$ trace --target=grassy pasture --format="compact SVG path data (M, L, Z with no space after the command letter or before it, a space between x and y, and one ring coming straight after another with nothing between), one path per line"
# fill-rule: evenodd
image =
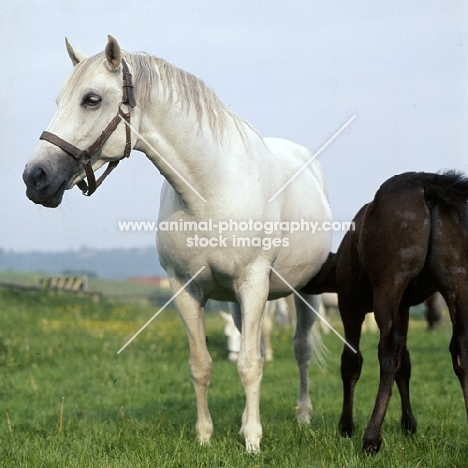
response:
M409 343L413 366L412 389L413 406L419 425L418 434L405 437L399 429L400 405L396 389L386 418L382 451L374 457L361 454L361 437L371 412L378 382L377 335L365 335L363 341L364 367L356 397L356 435L350 439L341 438L336 429L341 407L341 383L339 369L341 342L332 334L323 336L329 351L326 370L312 366L310 371L314 416L310 426L298 426L295 419L295 404L298 386L297 372L291 348L291 330L275 328L273 340L275 360L265 365L261 406L264 435L261 455L245 454L242 438L238 434L244 399L235 364L227 362L221 319L215 313L207 316L208 345L214 361L214 370L210 393L210 407L216 431L210 446L201 448L196 441L194 426L196 417L194 394L188 371L188 345L184 330L175 312L166 310L119 356L116 351L155 313L157 309L103 301L97 304L90 299L43 292L14 292L0 289L0 467L292 467L468 467L467 423L460 386L452 370L448 347L451 332L447 326L429 334L421 321L412 320ZM341 329L337 318L332 324Z

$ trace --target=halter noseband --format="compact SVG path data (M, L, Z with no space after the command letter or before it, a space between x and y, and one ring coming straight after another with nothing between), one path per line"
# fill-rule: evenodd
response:
M104 144L109 137L115 130L122 119L130 124L131 109L136 106L136 102L133 93L132 76L124 59L122 59L123 83L123 95L117 115L114 117L94 143L85 150L81 150L56 135L46 131L42 132L40 139L47 141L60 148L80 163L84 168L88 183L84 179L76 184L82 190L83 194L88 196L92 195L95 191L118 164L120 160L111 161L102 175L96 181L91 162L92 157ZM125 125L126 131L126 143L124 153L122 159L129 156L131 151L131 130L129 125ZM130 109L128 113L123 112L121 106L123 104L127 105Z

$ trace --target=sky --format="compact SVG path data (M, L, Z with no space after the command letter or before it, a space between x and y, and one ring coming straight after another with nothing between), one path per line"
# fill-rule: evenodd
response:
M48 0L44 2L5 0L0 4L1 108L0 142L1 248L16 251L58 251L88 248L146 247L154 244L154 233L119 232L118 221L156 221L159 209L159 193L164 179L141 152L132 152L129 160L124 160L92 197L83 197L78 187L67 192L61 207L50 209L35 205L26 198L22 170L55 112L55 99L62 84L73 68L65 48L65 36L78 49L90 56L103 50L109 33L115 37L127 52L146 52L164 59L204 80L232 111L252 124L262 135L287 138L316 151L354 114L357 118L319 155L329 191L335 221L351 220L361 206L371 200L379 186L389 177L407 171L435 171L451 168L466 171L468 143L468 3L461 0L413 2L403 0L371 2L327 1L180 0L132 1ZM334 249L342 236L335 232Z

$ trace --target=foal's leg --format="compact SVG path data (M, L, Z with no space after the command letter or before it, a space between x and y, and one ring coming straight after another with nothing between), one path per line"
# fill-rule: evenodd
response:
M452 337L449 348L452 358L453 369L458 378L461 385L464 397L466 411L468 416L468 293L466 284L461 286L456 295L450 294L444 294L450 313L453 331Z
M410 434L415 433L417 428L417 424L413 414L410 402L410 398L409 383L411 375L411 366L410 355L406 345L409 316L409 307L400 307L400 314L402 326L402 330L404 334L404 345L401 356L401 363L399 368L396 373L395 379L400 393L402 410L401 426L404 431Z
M313 339L311 330L316 318L320 305L320 297L304 294L300 295L314 308L315 312L308 307L300 298L295 297L296 315L297 315L296 324L296 329L293 343L295 356L298 364L300 381L300 387L297 414L300 423L310 423L312 411L312 405L309 393L309 381L308 374L313 348Z
M425 313L428 326L428 329L432 330L441 323L442 319L441 309L439 297L439 293L437 291L424 302L425 308Z
M196 430L199 442L203 444L209 443L213 430L213 423L209 412L208 405L207 394L212 372L212 360L207 350L205 328L204 311L199 302L184 289L174 300L176 307L183 322L188 336L190 351L189 365L191 378L195 391L196 396L197 414ZM176 279L172 279L171 284L172 290L178 290L184 286Z
M352 302L343 298L340 302L340 313L343 322L346 342L354 348L355 352L345 343L341 358L341 374L343 385L343 401L342 412L339 423L339 429L342 435L350 437L354 433L353 410L354 390L361 373L363 358L359 348L362 326L365 316L365 311L358 307L354 307Z
M453 332L449 348L452 359L453 368L462 388L465 402L465 406L468 416L468 273L467 269L468 261L468 222L465 202L458 207L439 205L437 213L437 226L439 230L434 238L431 261L434 273L437 278L437 288L444 298L449 309Z
M382 287L374 289L374 307L375 315L380 331L380 338L378 352L380 367L380 382L375 404L370 421L365 431L363 442L363 449L368 452L375 453L379 451L382 441L382 425L391 395L393 384L401 363L401 359L405 346L407 324L403 325L399 313L399 305L405 286L398 291L390 287Z
M252 268L251 273L233 286L240 306L242 318L241 347L237 362L238 372L246 393L246 404L242 419L242 424L240 432L245 438L247 452L259 452L262 435L262 429L260 421L260 392L264 360L261 351L261 340L263 316L269 287L269 271L265 268L264 270L260 268Z

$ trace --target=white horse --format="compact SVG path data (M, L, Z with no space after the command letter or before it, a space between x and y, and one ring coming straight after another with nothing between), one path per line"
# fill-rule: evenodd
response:
M102 181L102 176L96 183L93 171L110 161L105 177L133 148L146 154L166 180L162 189L157 244L160 261L168 274L176 306L187 331L190 348L190 372L196 395L197 411L196 430L200 443L208 443L214 429L208 406L207 395L212 369L212 360L207 350L203 307L208 298L236 302L235 323L242 328L241 348L237 365L246 396L241 428L247 451L259 451L262 434L259 404L263 365L260 342L265 301L291 294L291 287L299 289L319 271L331 248L331 231L317 230L313 235L304 229L287 231L290 222L331 222L331 213L327 192L319 164L306 149L294 143L279 139L264 139L248 124L232 113L201 80L161 59L149 55L125 53L110 35L105 51L89 58L67 43L67 50L75 68L58 95L56 113L25 168L23 178L27 187L26 195L34 202L53 208L60 204L65 190L77 185L89 196ZM316 315L298 299L294 348L300 371L299 421L309 421L312 408L308 390L308 369L313 345L310 330ZM309 295L305 300L314 303Z
M275 317L285 323L291 323L296 320L294 312L287 303L286 298L280 298L275 300L267 302L265 306L264 317L262 329L262 335L264 352L263 353L266 361L272 361L274 353L271 341L271 334ZM220 316L225 320L224 335L225 334L228 353L228 360L233 362L237 361L241 346L241 334L235 324L231 313L220 310Z

